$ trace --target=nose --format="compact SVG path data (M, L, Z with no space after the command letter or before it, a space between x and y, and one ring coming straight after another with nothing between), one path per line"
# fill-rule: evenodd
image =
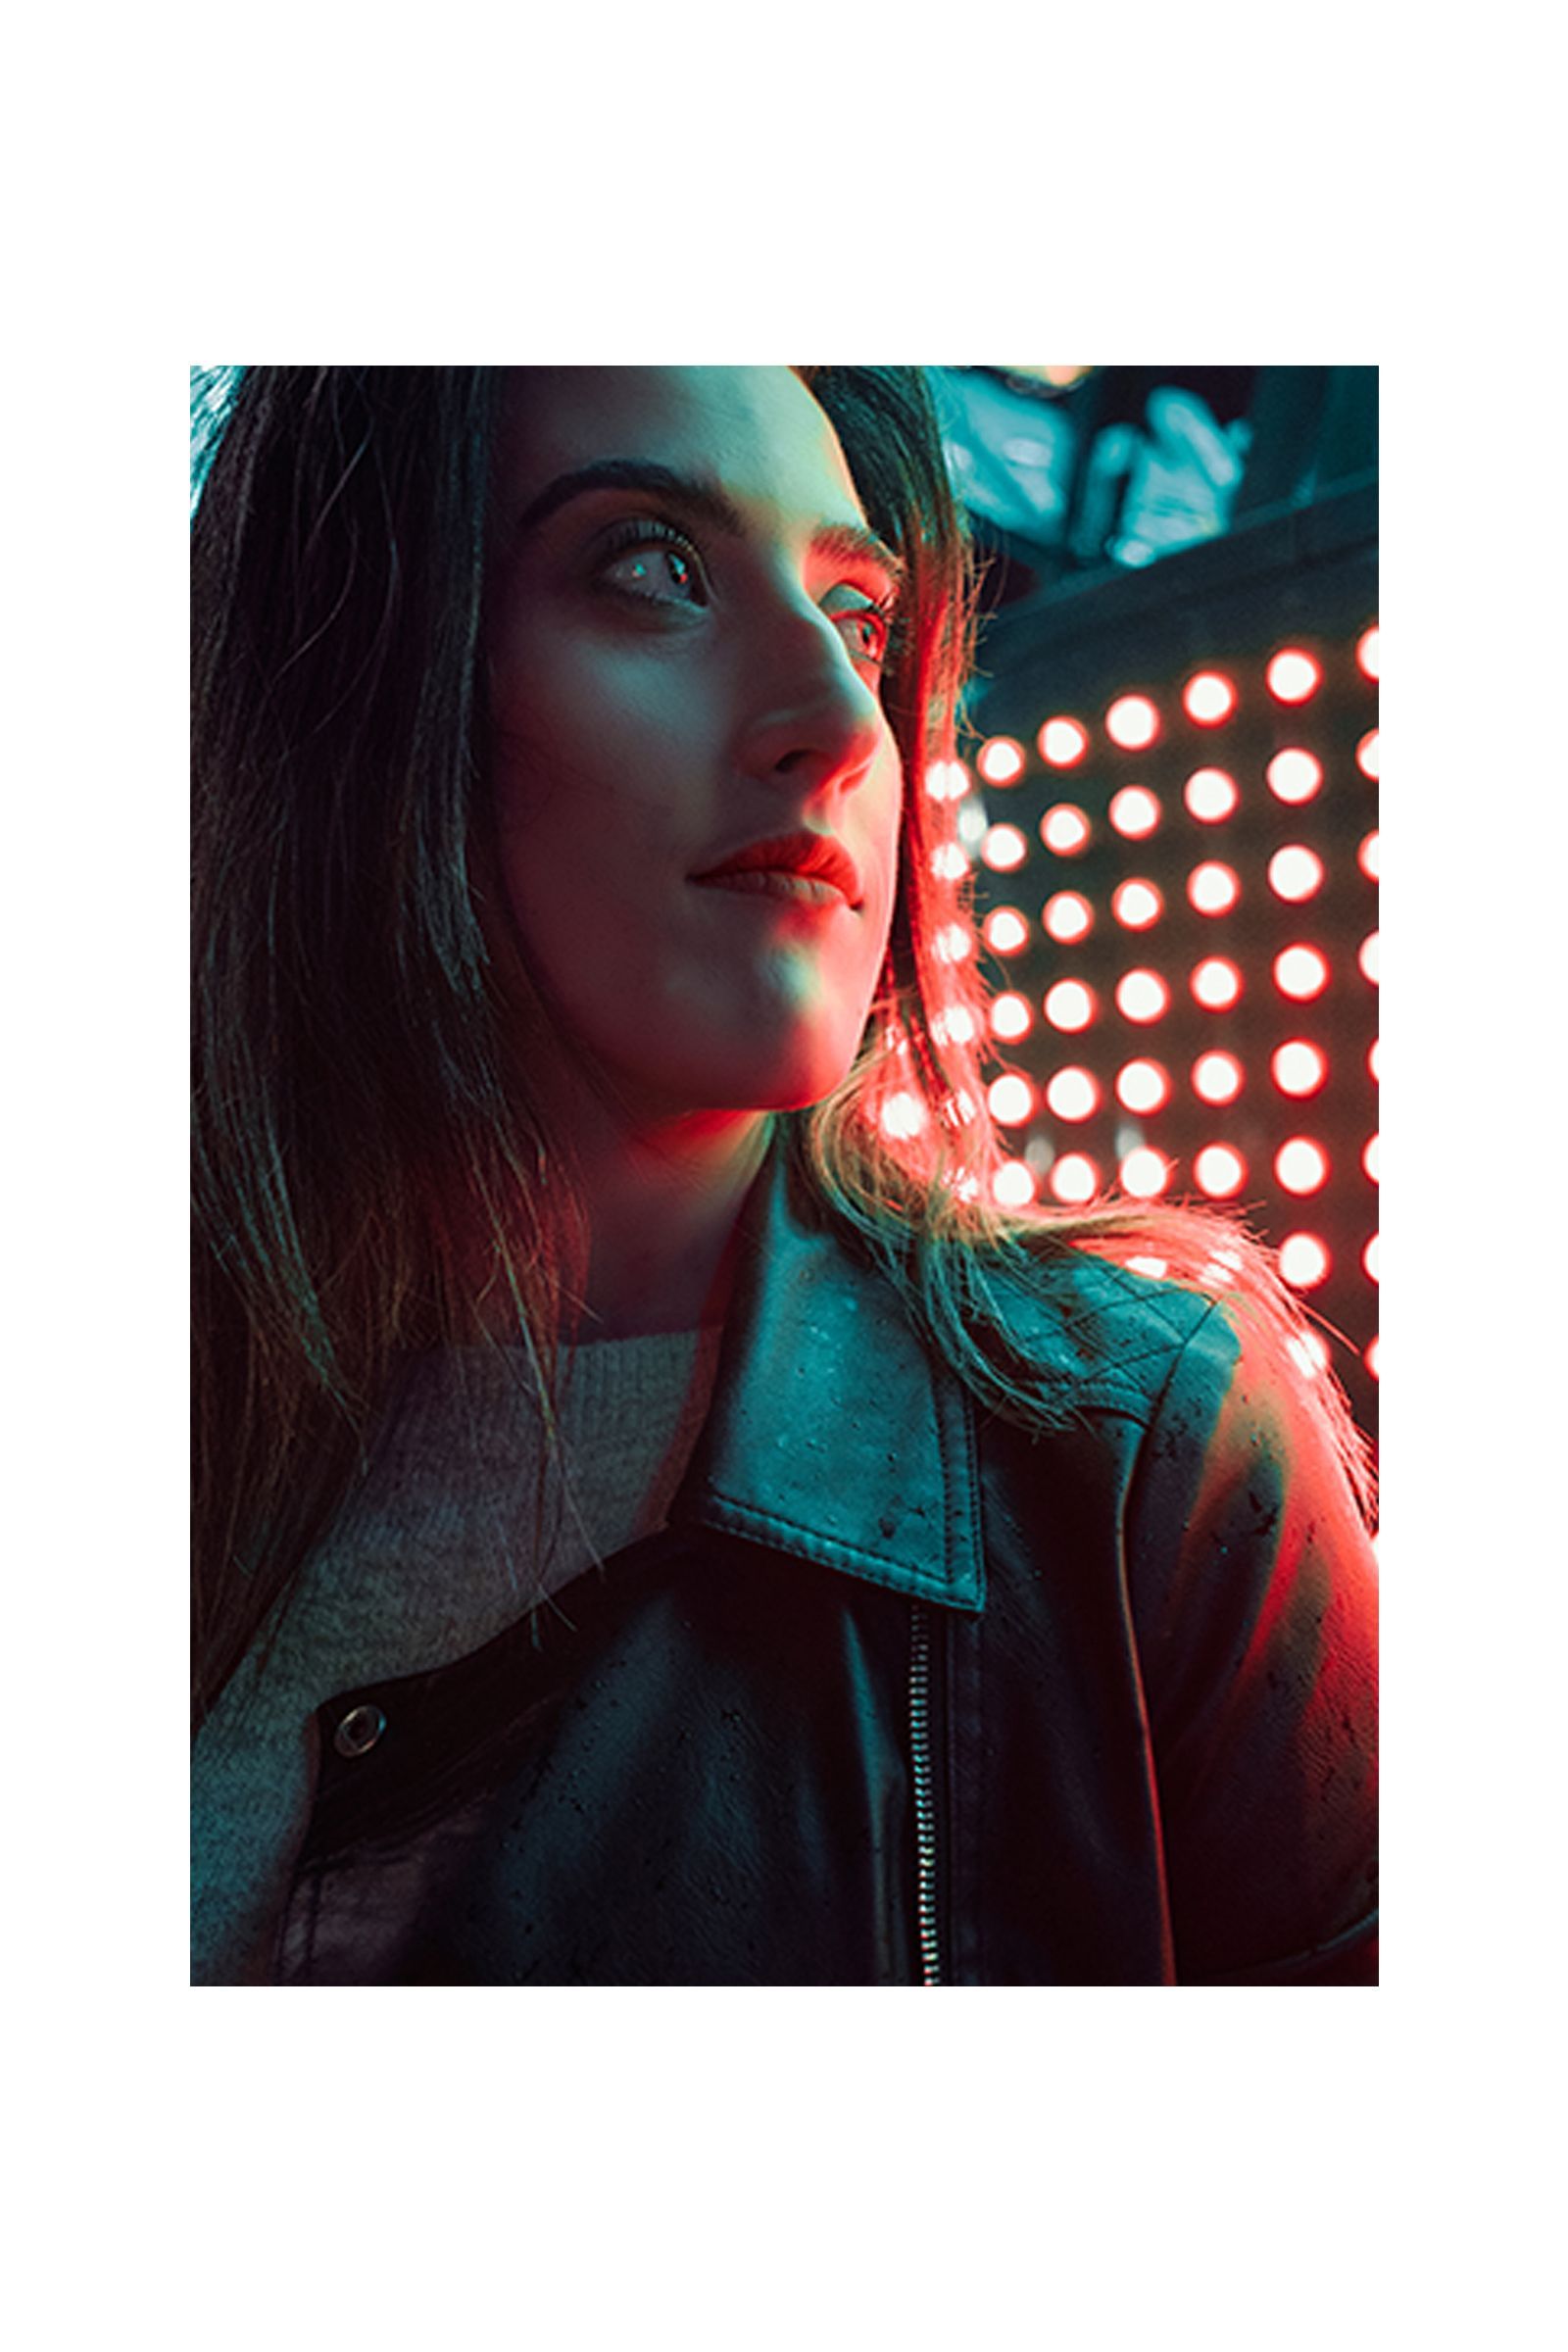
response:
M887 741L887 726L875 692L855 666L842 634L828 615L814 610L776 620L767 633L765 650L755 657L740 748L740 765L744 775L761 782L782 782L810 796L836 786L851 788L862 780Z

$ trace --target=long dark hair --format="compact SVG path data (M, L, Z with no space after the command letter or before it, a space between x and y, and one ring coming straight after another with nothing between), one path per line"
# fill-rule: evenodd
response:
M492 457L505 371L491 368L247 368L210 444L192 533L195 1152L193 1701L205 1713L353 1485L398 1364L413 1350L494 1336L476 1324L476 1290L500 1296L549 1432L564 1271L582 1231L570 1174L515 1062L514 991L503 999L478 916L487 827L483 596L494 516ZM801 1192L897 1284L926 1337L991 1408L1035 1424L1060 1419L1063 1404L1011 1350L989 1285L997 1264L1086 1245L1109 1258L1157 1258L1174 1280L1223 1281L1260 1329L1300 1350L1300 1316L1263 1252L1213 1212L1114 1202L1081 1214L999 1209L992 1187L1000 1151L984 1111L983 1007L966 920L956 801L945 789L972 639L973 567L921 370L801 368L838 433L868 516L908 567L907 611L882 689L906 774L898 904L886 971L855 1069L827 1102L781 1122ZM1352 1476L1365 1456L1334 1381L1315 1384Z

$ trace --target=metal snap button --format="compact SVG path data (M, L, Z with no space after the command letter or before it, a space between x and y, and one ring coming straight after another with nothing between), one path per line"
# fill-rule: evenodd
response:
M347 1758L355 1758L367 1753L379 1740L386 1727L386 1718L382 1710L372 1703L365 1702L350 1709L337 1725L333 1743L337 1753Z

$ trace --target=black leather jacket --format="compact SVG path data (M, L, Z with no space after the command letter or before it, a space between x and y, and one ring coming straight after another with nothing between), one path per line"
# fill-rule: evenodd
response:
M1301 1390L1263 1374L1214 1299L1073 1253L1006 1292L1011 1336L1054 1378L1066 1425L1036 1439L988 1415L915 1336L892 1289L793 1210L781 1165L760 1188L710 1416L666 1531L624 1551L472 1656L433 1672L345 1691L319 1711L318 1793L277 1941L274 1982L555 1984L1359 1984L1375 1982L1375 1580L1362 1522Z

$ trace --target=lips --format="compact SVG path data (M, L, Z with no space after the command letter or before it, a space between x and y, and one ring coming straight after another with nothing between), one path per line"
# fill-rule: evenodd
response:
M797 890L796 884L816 885L838 894L852 908L858 908L863 898L863 886L854 859L837 840L803 829L748 844L713 865L690 876L693 882L773 892L772 878L777 878L777 895L817 896L816 891Z

